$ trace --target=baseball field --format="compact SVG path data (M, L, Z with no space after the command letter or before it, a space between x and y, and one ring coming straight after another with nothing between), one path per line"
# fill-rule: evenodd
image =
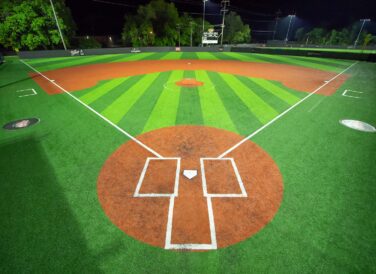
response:
M375 249L376 245L376 134L352 129L341 124L341 120L357 120L376 127L376 64L346 60L227 52L169 52L30 59L8 57L0 67L0 210L1 217L0 244L0 272L6 273L248 273L376 273ZM15 120L9 130L2 127ZM34 117L35 124L28 123Z

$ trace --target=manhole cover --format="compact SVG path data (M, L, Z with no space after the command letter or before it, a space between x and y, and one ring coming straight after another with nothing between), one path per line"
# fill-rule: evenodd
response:
M36 124L40 121L38 118L25 118L27 119L22 119L14 121L8 123L3 126L3 129L10 130L14 130L26 128Z
M369 124L361 121L353 120L340 120L340 123L345 126L359 131L368 132L376 132L376 128Z

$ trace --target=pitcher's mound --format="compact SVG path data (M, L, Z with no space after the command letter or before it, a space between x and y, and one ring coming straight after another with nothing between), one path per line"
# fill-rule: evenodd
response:
M192 88L193 88L205 85L204 84L204 83L193 78L186 78L182 80L177 82L176 83L177 86Z

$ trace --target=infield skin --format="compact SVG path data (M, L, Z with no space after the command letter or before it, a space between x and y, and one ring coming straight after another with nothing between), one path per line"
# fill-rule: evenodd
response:
M202 126L175 126L149 132L137 137L141 142L156 149L165 159L158 159L132 141L128 141L112 154L105 163L98 177L98 198L105 212L112 222L128 235L145 243L163 248L175 245L182 247L177 249L191 249L183 247L193 245L213 245L213 235L216 242L214 249L226 247L247 239L262 229L275 215L282 201L283 191L282 175L271 157L262 149L251 141L245 142L241 148L235 150L220 161L201 158L216 158L227 149L244 138L228 131ZM198 170L198 175L190 180L183 175L183 170ZM146 195L150 193L168 194L164 197L134 195L135 193ZM177 195L173 198L167 195L175 191ZM238 172L234 171L232 161L236 166ZM202 175L203 161L205 177ZM178 179L178 188L176 188L176 179ZM210 210L213 216L210 220ZM180 161L173 160L180 157ZM138 183L142 177L142 184ZM180 163L180 169L176 172Z
M146 60L142 61L111 63L86 65L66 68L43 72L44 75L53 80L70 92L81 90L95 86L100 81L124 77L176 70L204 70L238 75L242 76L259 78L281 82L286 87L305 92L311 92L323 84L328 80L336 76L336 73L309 68L282 64L261 63L223 60ZM40 87L50 94L58 94L63 92L43 77L35 73L29 73ZM343 73L336 79L321 89L317 94L330 95L334 93L343 83L349 77Z

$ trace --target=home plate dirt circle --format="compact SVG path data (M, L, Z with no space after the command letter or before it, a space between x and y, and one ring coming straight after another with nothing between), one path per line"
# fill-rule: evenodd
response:
M165 158L161 160L133 141L126 142L107 159L99 175L97 188L99 200L105 212L111 221L129 236L151 245L169 249L196 250L206 250L226 247L247 239L259 231L272 220L282 202L283 186L282 176L275 162L262 148L249 140L221 159L216 158L222 153L244 138L232 132L204 126L176 126L151 131L136 138L156 151Z

